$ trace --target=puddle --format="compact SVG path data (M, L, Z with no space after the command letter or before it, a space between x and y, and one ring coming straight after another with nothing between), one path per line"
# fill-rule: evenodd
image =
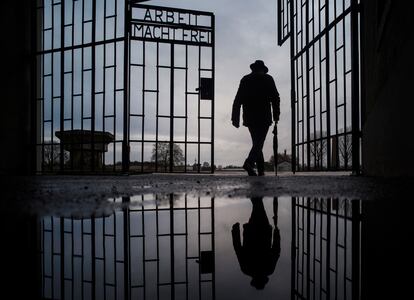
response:
M108 215L90 218L65 218L49 216L37 219L38 263L39 286L42 298L69 299L287 299L311 298L316 299L351 299L360 292L359 250L361 201L280 197L282 198L227 198L195 197L183 194L150 195L112 199L116 203L122 202L123 207Z

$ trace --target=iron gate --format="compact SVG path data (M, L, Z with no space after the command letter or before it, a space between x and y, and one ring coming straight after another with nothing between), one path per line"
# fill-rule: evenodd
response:
M290 39L291 73L292 145L292 171L351 170L358 175L360 171L360 139L361 135L360 110L359 27L359 0L278 0L278 42L281 46L286 40Z
M191 171L213 171L214 161L214 130L213 126L214 112L214 18L213 14L204 12L136 4L132 6L129 48L131 52L129 78L130 101L129 106L129 142L131 146L132 168L141 172L152 171L186 172Z
M35 110L37 121L33 133L36 137L37 173L88 172L98 173L109 172L214 172L214 15L210 13L162 7L138 5L143 1L114 0L37 0L33 10L37 24L36 71L34 75L36 83Z

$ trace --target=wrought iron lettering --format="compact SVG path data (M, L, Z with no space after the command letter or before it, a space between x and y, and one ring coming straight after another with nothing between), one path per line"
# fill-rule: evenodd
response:
M147 8L146 10L141 12L138 16L134 16L131 23L132 27L131 33L131 37L144 40L151 40L171 42L180 42L201 45L212 45L212 30L211 26L205 26L199 25L199 16L191 12L181 12L164 10L151 8Z
M206 30L196 29L186 29L182 28L164 27L155 25L133 24L132 37L140 38L145 39L168 40L173 41L179 41L195 43L206 44L211 45L211 32Z

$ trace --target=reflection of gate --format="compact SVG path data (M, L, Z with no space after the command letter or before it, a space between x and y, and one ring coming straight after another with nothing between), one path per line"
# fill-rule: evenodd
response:
M360 240L361 218L361 202L357 200L319 199L302 198L292 198L292 230L291 299L360 299Z
M359 45L359 0L324 0L318 1L278 0L278 36L280 45L290 38L291 72L291 83L292 93L291 97L292 117L292 151L293 171L351 170L358 174L360 170L360 124Z
M40 246L41 284L42 299L215 299L214 208L214 199L172 195L144 195L131 198L115 199L136 206L118 211L103 217L80 218L45 217L41 220L39 246Z
M213 143L214 131L214 15L210 13L141 5L138 0L98 0L59 1L37 0L33 12L36 22L36 89L34 113L37 121L32 133L36 136L37 156L37 169L38 173L59 172L142 172L149 171L188 172L213 171L214 159Z

